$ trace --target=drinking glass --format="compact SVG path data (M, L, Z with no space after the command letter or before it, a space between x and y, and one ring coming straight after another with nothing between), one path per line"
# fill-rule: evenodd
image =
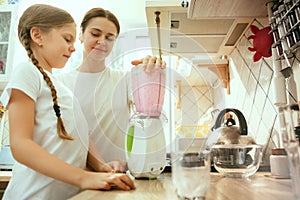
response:
M279 117L281 129L281 136L283 145L288 155L289 162L289 166L292 182L294 193L295 199L300 199L300 156L299 137L300 129L299 106L296 104L292 104L290 105L280 106L279 109Z
M176 189L177 195L179 199L189 200L198 200L205 199L208 190L210 185L210 171L211 165L210 156L210 152L204 148L204 143L200 140L193 140L187 148L181 148L177 145L181 142L175 142L175 148L173 149L172 156L172 178L174 186ZM200 141L200 146L196 144Z

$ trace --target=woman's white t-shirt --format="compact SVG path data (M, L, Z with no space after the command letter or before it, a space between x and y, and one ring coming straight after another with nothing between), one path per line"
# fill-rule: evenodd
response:
M35 103L35 114L33 136L34 141L51 154L72 165L81 168L85 168L86 166L88 147L88 126L80 107L78 101L70 90L59 80L50 73L46 71L56 89L58 102L61 110L61 115L66 131L75 139L71 141L62 139L57 135L57 118L53 109L53 103L50 88L39 71L32 63L22 63L15 67L8 84L1 96L1 101L6 107L9 100L12 89L18 89L30 97ZM28 199L53 200L66 199L78 193L80 189L72 185L64 183L39 173L17 162L14 167L12 173L12 177L2 199Z
M99 73L91 73L79 72L76 70L70 71L72 72L57 75L64 83L68 87L74 92L74 94L78 99L89 125L90 135L91 140L94 142L102 158L107 162L118 159L126 160L125 147L125 139L130 117L130 102L132 98L131 92L130 73L126 73L122 71L111 70L110 68L106 68L105 70Z

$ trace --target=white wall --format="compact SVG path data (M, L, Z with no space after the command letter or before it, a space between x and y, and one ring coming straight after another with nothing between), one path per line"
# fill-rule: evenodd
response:
M248 47L252 46L252 40L248 41L247 37L253 34L250 30L248 30L230 56L230 79L231 94L226 97L227 106L240 109L244 114L248 124L249 133L256 139L257 143L265 145L263 164L268 164L270 149L274 147L278 147L279 143L278 135L279 131L278 113L277 108L274 104L275 103L274 92L277 88L274 88L272 84L272 78L274 77L273 66L273 58L263 58L256 62L253 61L253 57L254 53L249 51ZM252 23L260 29L269 25L261 21L257 20ZM294 68L299 68L299 62L295 59L293 59ZM296 103L292 99L289 103ZM285 63L283 60L282 62L283 66ZM285 95L284 91L281 95ZM300 78L296 77L294 78L298 79ZM289 94L288 97L292 97Z

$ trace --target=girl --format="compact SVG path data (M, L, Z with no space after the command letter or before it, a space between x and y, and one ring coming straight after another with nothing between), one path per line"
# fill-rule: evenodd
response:
M81 27L80 40L83 45L83 61L77 69L69 73L59 75L62 80L70 89L74 91L74 95L78 97L80 104L88 122L92 140L95 144L102 158L107 162L115 160L121 160L118 169L122 171L126 171L125 154L125 137L130 115L131 95L130 81L124 72L112 70L106 66L106 59L109 55L120 32L120 27L118 19L110 11L99 8L93 8L85 14L81 23ZM143 59L134 63L143 62L145 72L150 72L154 67L159 68L165 68L165 63L155 57L148 56Z
M31 62L23 63L16 67L7 86L2 94L1 101L9 110L10 143L13 156L17 162L14 167L12 177L4 194L4 199L66 199L78 193L80 189L103 189L108 190L113 185L125 190L133 189L134 185L131 179L125 174L99 173L84 170L87 162L95 169L107 171L107 167L97 159L97 154L88 152L91 148L89 144L87 123L82 113L77 100L73 97L72 92L51 74L53 68L62 68L75 50L74 45L76 30L74 21L70 14L61 9L47 5L38 4L27 8L19 20L18 31L18 37L27 52Z

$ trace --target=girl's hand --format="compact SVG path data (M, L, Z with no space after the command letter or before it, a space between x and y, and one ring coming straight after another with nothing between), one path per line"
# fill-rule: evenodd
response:
M165 69L166 67L166 63L159 58L155 57L157 56L152 56L154 57L148 55L144 58L139 60L134 60L130 63L133 65L137 65L142 64L143 66L143 68L146 73L150 73L154 68L154 70L161 69Z
M80 187L82 190L87 189L109 190L113 187L117 187L121 189L126 191L130 190L135 189L135 186L133 182L130 178L130 177L125 174L121 173L104 173L90 172L86 171L84 175L80 181Z

